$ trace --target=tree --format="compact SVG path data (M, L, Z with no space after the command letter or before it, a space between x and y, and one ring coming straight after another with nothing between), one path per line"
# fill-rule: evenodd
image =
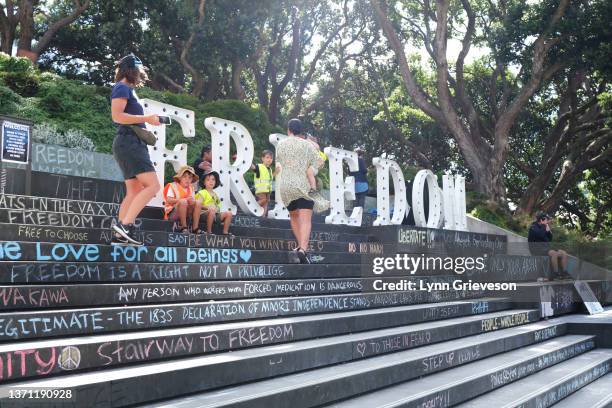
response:
M609 26L609 17L612 7L609 2L590 2L588 12L575 13L571 16L575 27L581 27L581 38L573 41L584 43L578 48L581 52L573 55L574 61L564 70L555 76L547 87L543 87L526 112L526 123L530 122L529 114L539 116L538 121L543 124L535 137L524 134L523 129L517 129L515 140L517 146L530 146L535 154L525 149L517 151L513 156L513 162L529 179L521 198L517 200L520 213L531 214L539 209L554 213L560 206L573 207L570 203L578 193L576 187L586 174L595 174L609 166L612 159L612 112L610 79L612 75L612 64L609 58L609 45L612 40L612 31Z
M566 65L564 58L568 52L559 52L559 45L566 34L561 27L570 0L548 1L535 5L528 5L521 1L489 2L477 9L467 0L451 4L450 0L437 0L434 6L429 0L397 2L391 7L380 0L371 0L378 22L397 60L405 87L414 104L452 135L470 171L475 189L495 202L505 203L506 191L503 175L503 168L508 154L510 134L521 112L535 93ZM490 77L487 105L492 109L488 116L476 105L466 89L465 60L474 42L481 46L487 45L490 50L490 63L494 73ZM427 93L415 79L414 70L407 62L401 35L425 47L431 58L436 72L436 93ZM447 55L447 50L450 37L460 42L461 48L453 67L454 76ZM510 65L520 67L518 75L511 82ZM498 81L503 83L498 89ZM530 37L536 38L530 43Z
M19 27L19 34L17 55L27 57L33 62L37 62L40 54L46 50L54 37L60 29L71 24L88 8L90 0L74 0L72 7L62 1L56 6L57 10L62 10L51 19L47 15L37 27L36 21L38 16L44 14L39 0L20 0L17 4L11 0L6 0L6 6L0 3L0 40L2 52L12 55L13 45ZM32 44L36 35L36 44Z
M116 60L129 53L133 52L143 60L145 66L149 67L152 60L159 56L159 49L163 47L163 43L158 43L157 50L154 54L143 53L142 45L145 38L145 27L140 23L146 20L149 9L147 0L115 0L111 1L97 0L92 0L87 10L73 24L66 26L59 30L49 45L48 50L40 55L39 64L42 69L53 70L68 77L99 85L104 85L113 81Z
M605 125L611 116L611 112L597 102L604 85L584 79L581 74L572 72L563 87L563 91L557 99L558 113L552 125L539 144L540 154L534 167L515 156L514 161L529 178L529 183L519 202L519 211L530 215L538 209L553 212L561 205L568 191L580 181L586 170L607 166L612 155L612 130Z

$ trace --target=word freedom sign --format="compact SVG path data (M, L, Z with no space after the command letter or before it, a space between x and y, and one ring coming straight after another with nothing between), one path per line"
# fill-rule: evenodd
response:
M439 188L437 176L431 170L420 170L415 177L412 190L412 207L407 203L405 181L400 167L395 161L385 158L373 158L372 163L377 171L377 216L373 226L399 225L412 208L416 225L422 227L467 230L464 177L443 175L443 188ZM220 173L221 185L217 190L224 210L237 211L237 206L231 202L231 196L244 213L261 217L264 212L245 181L244 175L249 170L254 157L254 144L249 131L240 123L214 117L205 118L205 126L211 132L212 146L212 168ZM355 200L354 176L344 177L343 163L347 164L350 171L358 171L358 156L355 152L329 146L323 150L329 159L330 189L330 214L325 218L326 223L360 226L362 222L363 207L354 207L350 216L345 213L345 200ZM157 137L156 145L148 147L160 184L164 181L165 162L170 162L176 171L187 162L187 144L176 145L171 150L166 147L165 125L155 126L146 125ZM169 116L181 126L183 137L195 138L195 112L144 98L142 102L146 114ZM278 219L288 219L288 214L278 190L276 192L276 207L268 213L268 217ZM273 133L268 139L275 146L287 136ZM159 193L148 205L162 207L163 196ZM231 159L230 148L231 141L235 145L237 153L235 159ZM390 181L395 192L392 207L390 200ZM428 209L426 214L424 196L427 185Z

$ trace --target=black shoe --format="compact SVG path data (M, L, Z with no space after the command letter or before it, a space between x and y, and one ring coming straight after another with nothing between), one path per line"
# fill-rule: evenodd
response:
M132 245L127 240L117 233L113 233L113 236L110 243L112 245Z
M126 244L133 245L142 246L143 242L139 240L135 237L135 228L133 224L128 226L125 225L120 222L118 222L113 226L113 230L117 233L115 235L119 236L126 241Z
M297 247L296 252L300 262L300 264L309 264L311 263L306 253L303 249Z
M561 280L573 280L573 278L567 271L563 271L558 274L558 279Z

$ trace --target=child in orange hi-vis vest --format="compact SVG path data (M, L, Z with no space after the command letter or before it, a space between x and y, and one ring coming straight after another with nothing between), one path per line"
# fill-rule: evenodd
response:
M195 193L193 184L197 182L199 178L192 167L188 166L182 166L174 177L174 182L167 184L164 188L164 218L173 221L179 220L180 223L179 232L184 233L189 233L189 228L187 225L187 215L190 214L193 222L191 231L196 234L202 233L199 227L199 222L202 205L195 200Z

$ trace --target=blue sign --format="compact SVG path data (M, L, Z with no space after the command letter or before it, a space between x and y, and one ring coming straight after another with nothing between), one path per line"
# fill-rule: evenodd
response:
M2 121L1 137L2 161L7 162L12 162L22 164L28 163L29 159L30 133L30 126L8 121Z

